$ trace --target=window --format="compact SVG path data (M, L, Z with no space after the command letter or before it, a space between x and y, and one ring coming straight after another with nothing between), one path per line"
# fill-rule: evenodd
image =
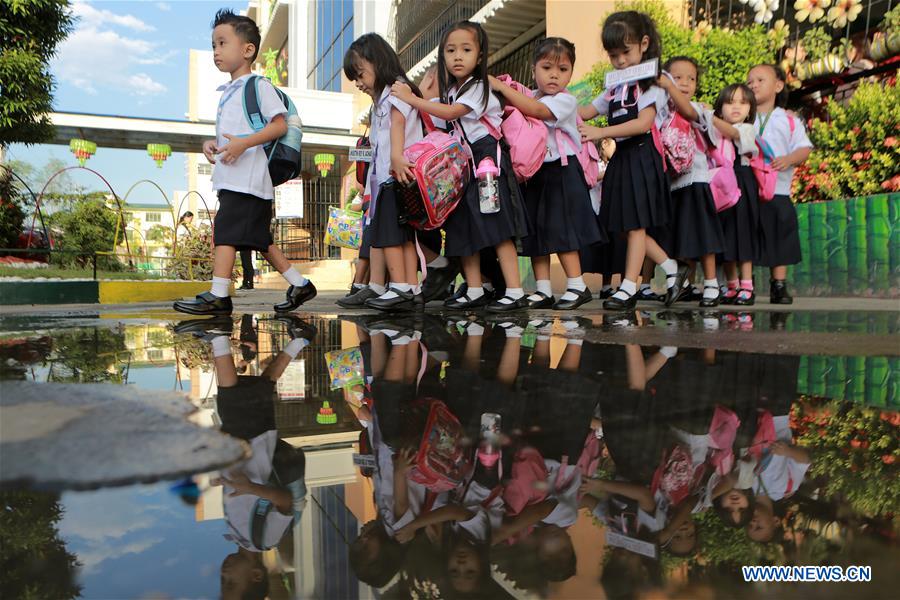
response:
M316 38L314 63L307 75L308 85L316 89L326 91L340 91L343 60L343 56L353 39L353 0L316 0Z
M161 222L161 214L156 212L146 212L146 222L151 223L157 223Z
M198 163L197 170L197 175L212 175L212 165L205 163Z

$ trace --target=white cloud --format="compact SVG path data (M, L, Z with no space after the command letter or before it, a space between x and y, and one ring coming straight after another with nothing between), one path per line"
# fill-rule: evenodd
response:
M158 9L165 12L169 12L172 8L170 4L166 2L157 2L156 5Z
M96 28L102 25L115 25L139 31L146 32L153 31L156 29L143 21L131 15L118 15L108 10L102 9L98 10L89 4L82 2L77 2L72 5L72 13L79 18L78 24L79 28Z
M95 95L103 91L111 91L132 96L148 97L165 93L168 87L141 70L139 66L163 64L174 55L174 51L163 51L153 42L136 37L130 37L113 30L112 27L122 27L141 32L154 31L153 27L130 15L120 15L107 10L99 10L88 4L75 3L72 11L80 17L77 28L60 46L53 64L53 72L61 81L69 83L79 88L85 93Z

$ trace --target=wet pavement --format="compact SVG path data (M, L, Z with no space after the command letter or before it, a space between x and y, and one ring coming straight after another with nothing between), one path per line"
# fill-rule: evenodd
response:
M421 316L303 314L288 319L257 310L205 322L187 322L161 307L152 312L76 310L0 316L1 443L39 442L27 456L0 450L0 473L27 472L31 480L0 488L0 597L195 598L207 597L334 598L677 598L894 597L897 586L900 435L900 312L887 310L646 310L623 316L586 311L577 316L542 313L509 319L435 313ZM96 438L82 451L65 436L90 437L67 418L43 421L33 412L51 399L48 383L109 385L111 399L125 392L120 405L97 410ZM864 583L747 583L740 567L752 565L870 566L871 581ZM194 411L170 439L139 430L143 411L175 393L186 397ZM220 434L253 453L215 472L196 462L197 439ZM81 492L77 479L58 476L84 464L117 474L116 486ZM26 399L10 381L33 382Z

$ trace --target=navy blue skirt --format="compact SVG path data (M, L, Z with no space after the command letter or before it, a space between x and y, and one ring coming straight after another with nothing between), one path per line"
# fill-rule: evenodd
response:
M650 133L619 141L604 177L600 215L600 221L607 233L630 231L664 225L671 221L672 204L668 179L663 169L662 159L653 142Z
M520 188L516 182L508 151L504 148L501 154L501 174L499 182L500 212L483 215L480 210L477 182L473 177L467 187L463 198L443 225L446 233L445 246L445 256L458 257L471 256L486 248L493 247L507 240L521 240L529 234L529 225ZM485 157L490 157L496 162L498 141L488 135L470 145L476 165Z
M566 166L562 165L561 160L545 163L527 183L525 190L525 204L533 233L522 241L522 256L542 256L562 252L576 251L594 244L605 242L606 237L593 212L589 191L580 165L576 156L570 156Z
M673 230L674 238L674 256L683 259L698 259L705 255L720 253L724 248L724 237L710 186L706 183L695 183L672 192L675 218Z
M759 210L760 228L760 250L759 263L764 266L771 267L790 265L800 263L802 256L798 228L798 222L795 208L789 197L784 195L777 195L769 202L761 203Z
M724 236L724 249L720 256L721 260L728 262L756 261L758 257L759 236L758 232L759 224L759 208L758 185L750 167L738 165L734 169L741 195L738 203L726 210L718 213Z
M368 228L371 228L370 239L371 248L384 248L402 245L406 242L414 240L414 231L409 225L399 225L399 212L397 195L394 188L395 183L392 179L379 186L375 203L375 213Z

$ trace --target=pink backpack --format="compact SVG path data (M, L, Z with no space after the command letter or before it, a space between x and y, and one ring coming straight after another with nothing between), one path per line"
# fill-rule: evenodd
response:
M696 136L691 123L671 107L672 116L660 130L659 135L663 149L665 161L675 177L682 175L690 171L692 167L696 148Z
M582 168L586 183L589 189L595 187L598 182L600 171L600 157L596 145L592 142L586 142L580 144L580 149L576 152L576 156ZM557 127L555 132L557 147L560 155L561 163L565 167L568 163L568 156L562 151L564 139L569 148L575 149L575 143ZM580 116L576 116L577 125L580 126L583 122Z
M510 149L510 156L514 172L517 178L521 182L530 178L540 169L546 154L548 130L542 120L524 115L520 110L509 104L504 109L504 114L500 129ZM532 91L523 85L511 79L510 75L501 75L496 78L529 97L533 96Z
M735 151L733 143L728 140L723 140L719 147L712 146L708 150L710 173L710 185L717 212L721 212L737 204L741 196L734 170Z
M428 133L424 138L405 149L404 156L414 165L413 170L417 186L397 186L410 226L420 230L431 230L441 227L458 204L471 177L470 158L469 152L459 139L435 128L430 116L426 113L419 113Z
M756 141L759 152L751 160L750 165L756 179L759 189L759 200L762 202L769 202L774 198L778 175L778 171L771 166L771 161L775 158L774 153L768 143L763 140L761 136L757 135ZM788 115L790 134L793 135L796 126L794 116Z

